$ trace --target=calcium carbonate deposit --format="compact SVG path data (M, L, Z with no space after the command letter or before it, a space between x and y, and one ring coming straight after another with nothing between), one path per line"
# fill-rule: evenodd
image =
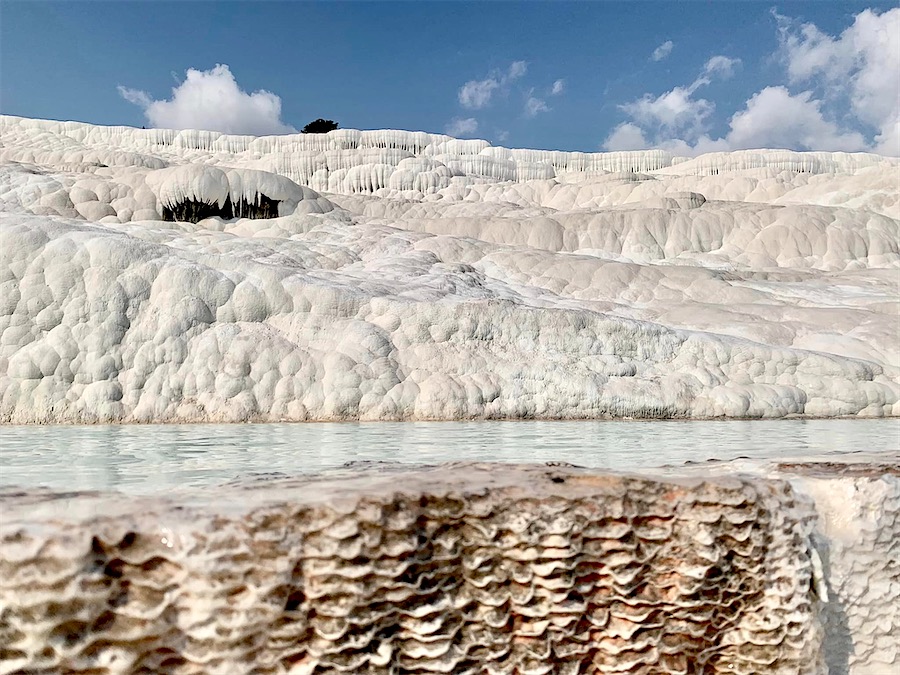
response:
M199 131L144 130L0 117L0 256L0 420L9 423L521 418L879 416L900 415L900 341L897 334L900 291L900 164L876 155L758 150L680 158L660 151L591 154L498 148L483 141L412 132L338 130L327 134L250 137Z
M275 478L226 486L179 501L90 494L0 491L0 673L14 673L331 674L573 675L577 674L888 675L900 659L900 476L896 465L778 465L757 468L756 475L728 476L733 467L712 467L679 476L626 476L564 466L455 465L417 470L356 468L305 479Z

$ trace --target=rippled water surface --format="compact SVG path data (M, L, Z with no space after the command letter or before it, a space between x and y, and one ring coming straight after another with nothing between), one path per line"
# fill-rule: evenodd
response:
M337 423L234 425L65 426L0 426L0 485L43 486L59 489L111 489L137 493L153 493L177 487L208 486L256 474L276 472L295 475L339 466L351 461L375 460L425 464L462 460L516 462L566 461L578 465L622 470L632 470L711 459L827 457L838 453L871 452L897 453L900 446L900 420L783 420L779 421L711 421L485 422Z

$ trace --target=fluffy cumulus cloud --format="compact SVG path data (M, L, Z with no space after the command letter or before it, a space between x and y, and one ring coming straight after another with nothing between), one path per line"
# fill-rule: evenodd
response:
M470 117L468 118L455 118L445 127L445 131L448 135L456 137L462 137L474 134L478 128L478 121L474 118Z
M471 80L465 83L458 91L458 102L465 108L475 110L487 107L496 92L501 91L513 82L523 77L527 71L527 63L523 61L513 61L505 71L495 70L482 80Z
M821 109L822 102L813 98L812 93L808 91L793 95L784 86L773 86L756 93L747 101L745 109L737 113L731 118L729 131L724 140L726 149L745 149L761 147L815 149L820 147L835 151L856 151L865 148L865 139L860 132L841 130L838 125L826 119Z
M786 17L775 14L779 25L781 50L791 84L819 87L827 104L839 106L846 101L852 115L862 124L875 131L873 145L876 152L892 155L900 155L900 47L900 7L880 14L867 9L856 15L853 24L836 37L824 33L813 24L797 25Z
M674 44L671 40L667 40L658 46L652 53L651 58L654 61L661 61L668 57L672 51Z
M551 95L559 95L563 93L565 89L565 79L557 79L553 84L551 88Z
M787 81L770 85L753 94L730 118L726 134L712 139L708 133L715 105L697 92L717 79L731 77L741 62L723 55L711 57L691 85L678 86L660 95L649 94L619 107L629 118L613 129L601 146L608 150L618 150L660 147L682 154L763 147L839 151L870 151L895 156L900 153L900 46L900 7L880 14L868 9L856 15L852 24L838 36L828 35L813 24L800 24L776 13L780 51Z
M703 136L709 124L709 119L715 110L713 103L696 95L698 90L712 82L715 77L726 79L731 76L741 61L716 54L708 60L700 73L690 85L678 86L658 96L646 94L639 99L618 107L629 116L630 121L622 123L613 130L604 142L604 147L609 150L643 149L651 145L678 146L679 151L684 143L667 142L659 139L698 139Z
M227 65L220 64L207 71L188 69L186 79L173 89L170 100L153 100L146 92L122 86L118 87L120 95L126 100L142 108L149 123L152 127L178 129L203 129L235 134L259 135L292 133L297 130L281 121L281 99L273 93L262 90L251 93L246 92L240 88Z
M604 142L604 148L611 151L622 150L641 150L648 149L650 146L641 128L635 124L627 122L619 124L609 135Z
M704 128L707 119L714 109L714 105L705 99L695 99L691 87L677 87L655 98L648 94L633 102L620 106L635 122L643 127L651 127L668 134L685 132L696 135Z

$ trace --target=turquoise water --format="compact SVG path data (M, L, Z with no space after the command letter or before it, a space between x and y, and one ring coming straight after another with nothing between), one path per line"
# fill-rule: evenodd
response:
M214 485L258 474L277 472L292 475L332 468L353 461L387 461L424 464L457 461L540 462L553 461L628 471L716 459L826 458L842 453L875 452L900 455L900 420L783 420L775 421L627 421L565 422L537 421L495 422L322 423L297 424L96 426L0 426L0 485L41 486L57 489L101 489L147 494L179 488Z

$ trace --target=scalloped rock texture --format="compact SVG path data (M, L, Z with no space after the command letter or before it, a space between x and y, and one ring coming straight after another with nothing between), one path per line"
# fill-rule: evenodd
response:
M680 159L659 151L590 154L508 149L426 133L342 130L325 134L254 138L197 131L142 130L0 117L0 421L8 423L391 419L671 417L900 416L900 341L897 336L900 289L900 196L897 160L863 154L747 151ZM220 209L227 204L278 218L164 222L162 215Z
M822 602L827 584L812 541L817 522L812 503L785 480L729 477L660 479L605 474L569 467L450 465L422 470L347 471L310 479L273 479L165 501L84 494L8 493L0 496L5 514L0 528L1 672L180 673L634 673L824 673ZM833 582L850 631L876 616L889 621L897 598L896 568L883 565L885 541L898 534L896 518L883 522L879 537L859 537L855 547L830 550L831 575L850 566L882 584L885 593L858 598L851 587ZM869 494L880 509L897 503L897 480ZM889 655L881 634L859 658ZM873 576L863 568L867 561L880 564Z

